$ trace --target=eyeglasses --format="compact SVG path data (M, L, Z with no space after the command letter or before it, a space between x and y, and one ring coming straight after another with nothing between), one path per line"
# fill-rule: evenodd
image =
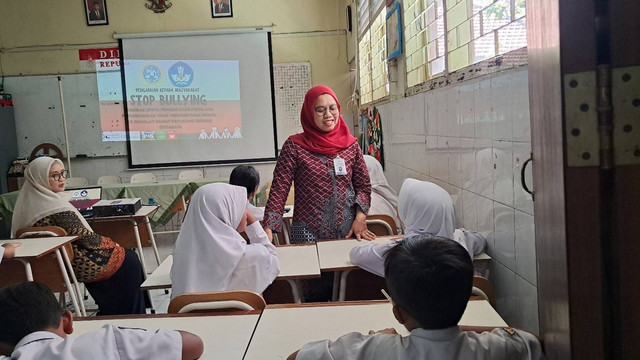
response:
M327 108L326 106L319 106L314 108L314 112L318 115L323 116L326 114L327 110L334 114L339 112L339 109L337 105L335 104L334 104Z
M59 173L54 173L49 175L50 177L54 179L54 181L60 181L61 179L65 179L67 178L69 174L67 170L64 170Z

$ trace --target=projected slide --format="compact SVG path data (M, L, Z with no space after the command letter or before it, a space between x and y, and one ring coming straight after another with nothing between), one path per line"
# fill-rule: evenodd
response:
M273 161L276 157L275 111L272 78L270 32L260 29L244 29L230 32L207 31L158 34L151 33L123 35L120 44L122 91L126 129L130 131L127 146L130 168L140 167L234 163L246 161ZM103 135L121 125L118 116L112 116L112 123L103 122Z
M126 71L127 104L129 116L129 127L133 140L150 141L234 139L242 138L242 122L240 98L239 61L229 60L128 60L124 63Z

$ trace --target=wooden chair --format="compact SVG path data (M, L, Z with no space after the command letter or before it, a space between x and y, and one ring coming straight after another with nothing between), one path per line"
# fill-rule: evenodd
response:
M384 295L382 294L381 289L388 290L386 284L386 279L362 269L358 269L356 270L350 270L347 277L343 277L346 281L345 295L344 299L338 299L341 300L376 300L385 299Z
M154 173L138 173L132 175L130 181L130 183L139 183L156 182L156 177Z
M65 181L65 186L70 188L74 188L85 187L89 186L89 182L87 178L83 177L70 177L72 178L67 178Z
M115 175L106 175L98 178L97 183L97 185L118 184L122 184L122 180L119 176Z
M60 270L60 266L55 254L51 254L31 261L31 266L33 270L33 279L50 287L53 292L63 294L68 291L76 291L77 299L80 299L77 279L72 271L68 274L76 289L68 289L63 276ZM21 282L26 282L27 278L24 269L24 265L18 261L3 261L0 265L0 288L6 286ZM19 229L16 233L16 237L24 240L21 241L39 241L36 239L40 237L63 236L68 236L65 230L56 226L46 226L44 227L27 227ZM67 244L63 246L69 259L68 267L75 256L71 244ZM83 316L85 312L84 305L80 301L80 307L82 314L76 314L79 316Z
M177 297L170 302L167 312L175 314L193 312L208 312L231 311L236 310L245 311L262 310L266 307L266 303L262 296L254 292L242 290L236 290L232 291L205 292L195 293L186 293Z
M293 293L291 285L287 280L280 279L276 279L266 288L262 295L265 300L266 304L290 304L295 303L295 299Z
M493 286L487 279L483 277L478 275L474 275L473 284L472 294L472 298L479 298L483 299L487 301L495 308L496 304L495 300L495 296Z
M368 229L378 236L393 235L398 235L396 223L392 217L388 215L378 214L367 215L366 222Z
M204 174L202 170L201 170L195 169L197 170L185 170L180 172L178 178L180 180L191 180L204 179Z

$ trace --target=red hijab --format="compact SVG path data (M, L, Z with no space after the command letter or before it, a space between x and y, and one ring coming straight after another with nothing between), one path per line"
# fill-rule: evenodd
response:
M321 131L316 125L314 119L314 107L318 97L324 94L328 94L332 96L337 103L339 111L341 111L341 106L335 94L330 87L319 85L312 88L306 93L301 112L301 123L303 128L303 132L289 137L293 142L307 150L317 153L333 155L353 144L357 139L351 135L347 126L341 114L334 129L329 132Z

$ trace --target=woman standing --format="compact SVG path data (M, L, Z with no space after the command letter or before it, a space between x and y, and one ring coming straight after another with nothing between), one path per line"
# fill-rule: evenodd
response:
M315 242L319 239L331 239L355 236L359 239L373 240L376 236L367 229L365 219L370 206L371 186L366 166L355 137L351 135L347 126L340 114L341 108L334 92L327 86L315 86L307 92L301 112L301 122L304 132L289 137L284 144L276 165L269 197L265 210L264 229L271 240L273 231L280 232L282 228L282 218L285 204L292 182L295 183L295 207L290 239L292 243L306 243Z
M29 226L57 226L62 228L71 236L81 237L72 243L75 257L72 262L73 270L79 282L83 282L99 308L99 315L134 314L145 314L144 293L139 289L143 279L142 268L137 255L131 250L126 250L109 238L95 233L87 222L73 206L60 195L65 188L66 171L61 160L48 157L41 157L32 161L25 171L25 183L19 194L12 220L12 235L21 228Z

